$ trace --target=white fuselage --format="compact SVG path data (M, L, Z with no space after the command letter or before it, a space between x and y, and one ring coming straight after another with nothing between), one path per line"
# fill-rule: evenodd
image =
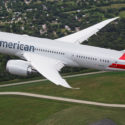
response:
M125 69L125 62L124 58L122 59L119 58L122 57L123 53L123 51L119 51L90 46L63 42L58 41L54 40L40 38L28 36L26 35L20 35L9 33L0 32L0 53L18 56L18 57L23 58L23 55L25 52L34 53L52 58L58 59L62 61L65 65L75 67L81 67L92 68L102 70L120 70L124 71Z

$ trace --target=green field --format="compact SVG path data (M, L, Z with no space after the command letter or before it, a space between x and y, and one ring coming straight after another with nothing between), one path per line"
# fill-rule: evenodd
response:
M13 83L22 82L30 81L35 80L45 79L46 78L41 75L37 75L39 76L35 76L31 78L29 77L20 77L20 80L19 78L17 79L6 81L1 81L0 84L1 85ZM99 70L91 69L84 69L78 72L78 71L75 72L74 70L72 73L72 71L68 73L61 73L61 76L65 76L79 74L92 72L96 72Z
M125 109L104 108L100 107L83 105L72 104L47 100L40 99L42 100L37 99L24 97L20 97L14 96L15 97L7 96L1 96L0 99L0 124L3 125L89 125L89 124L97 121L103 119L108 118L112 120L118 124L119 125L124 125L125 123L125 118L124 120L125 113Z
M43 120L47 119L50 116L56 113L61 110L63 110L67 108L71 107L71 104L63 104L54 102L50 102L46 100L40 100L32 98L20 97L13 96L15 97L8 96L4 97L5 96L1 96L0 99L0 125L35 125Z
M120 13L120 17L125 17L125 11L121 11Z
M93 106L75 104L63 102L49 100L43 99L39 99L27 97L15 96L0 96L0 125L55 125L88 125L99 120L101 120L107 118L111 119L119 125L125 125L125 118L124 120L125 112L125 108L108 108ZM71 86L76 87L80 87L80 90L74 90L68 89L61 87L56 86L48 81L18 86L0 88L0 91L12 91L29 92L50 95L64 97L94 101L104 102L111 103L118 103L125 104L125 73L123 72L107 72L109 73L105 73L85 76L70 78L67 79Z
M79 88L80 86L80 90L68 89L58 86L57 86L52 83L48 81L42 82L34 83L18 86L14 86L10 87L0 88L0 91L17 91L35 93L49 95L65 97L79 99L83 99L92 101L96 101L110 103L125 103L125 82L125 73L123 72L109 72L107 73L98 74L94 75L83 76L71 78L67 78L68 84L69 82L72 87Z
M116 9L125 7L125 4L112 4L109 6L100 7L100 8L105 10L106 9L112 8Z

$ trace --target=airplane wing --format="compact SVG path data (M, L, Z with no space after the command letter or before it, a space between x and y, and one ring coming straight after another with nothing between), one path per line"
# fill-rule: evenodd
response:
M64 65L61 61L47 57L41 56L36 54L26 53L25 52L24 57L25 59L29 61L34 68L41 74L49 80L56 84L56 85L60 85L67 88L71 88L71 86L60 76L59 72Z
M84 42L84 41L89 39L92 35L96 34L98 31L111 22L119 18L120 17L116 17L116 18L109 19L101 22L90 27L80 31L67 36L60 38L56 39L56 40L64 42L75 43L80 43Z

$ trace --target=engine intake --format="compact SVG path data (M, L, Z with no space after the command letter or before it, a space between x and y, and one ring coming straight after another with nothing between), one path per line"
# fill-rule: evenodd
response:
M27 76L33 73L34 72L36 72L32 67L29 62L21 60L9 60L7 63L6 70L10 73L16 75L23 76Z

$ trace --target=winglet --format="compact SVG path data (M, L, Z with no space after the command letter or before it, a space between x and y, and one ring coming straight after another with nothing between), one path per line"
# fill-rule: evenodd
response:
M73 88L66 82L67 81L63 79L63 82L61 84L57 84L66 88L73 89L81 89L79 88Z
M111 19L113 20L113 21L120 18L121 17L116 17Z
M106 26L108 24L114 21L120 17L116 17L114 18L108 19L101 22L93 26L95 27L99 27L99 30Z
M121 17L114 17L116 18L112 18L106 21L109 21L109 23L114 21L120 18Z
M69 35L67 36L65 36L61 38L56 39L56 40L64 42L75 43L79 43L77 44L84 42L84 41L89 39L90 37L98 32L99 32L100 28L101 29L113 21L119 18L120 17L116 17L114 18L108 19L94 25L80 31Z
M72 88L63 78L61 84L57 84L60 85L66 88Z

